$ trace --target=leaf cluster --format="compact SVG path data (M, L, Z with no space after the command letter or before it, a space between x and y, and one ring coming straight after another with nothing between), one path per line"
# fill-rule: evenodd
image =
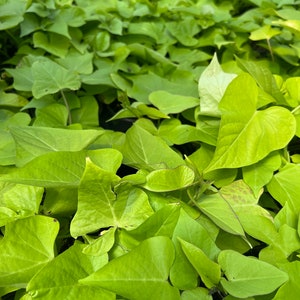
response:
M150 300L237 299L260 300L296 299L299 295L300 213L298 174L300 177L300 109L299 45L300 19L298 2L291 0L261 1L216 1L80 0L0 0L0 241L0 296L4 299L129 299Z

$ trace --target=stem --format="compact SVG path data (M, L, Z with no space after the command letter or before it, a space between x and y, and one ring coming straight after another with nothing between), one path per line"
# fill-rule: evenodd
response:
M267 39L267 42L268 46L272 61L274 62L274 57L272 48L270 43L270 39Z
M70 107L63 91L61 90L60 90L62 97L68 112L68 121L69 125L72 124L72 118L71 114Z
M300 105L299 105L291 111L292 114L296 114L294 113L300 109Z

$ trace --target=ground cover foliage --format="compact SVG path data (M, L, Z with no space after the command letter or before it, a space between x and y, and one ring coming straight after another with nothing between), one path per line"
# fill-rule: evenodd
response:
M299 69L300 47L300 6L295 0L260 1L164 0L160 1L28 0L0 0L0 61L1 67L0 98L0 294L3 299L137 299L141 300L246 299L297 299L299 294L300 208L299 195L300 79Z

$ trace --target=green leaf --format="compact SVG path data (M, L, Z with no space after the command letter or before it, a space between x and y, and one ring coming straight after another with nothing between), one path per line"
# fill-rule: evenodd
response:
M223 198L225 199L237 216L242 226L246 232L250 235L267 243L273 240L277 233L272 216L268 211L258 204L259 196L254 196L250 188L241 180L237 180L227 186L222 187L220 192Z
M287 201L295 213L300 213L300 203L299 199L300 187L297 179L299 178L300 174L300 166L296 164L287 164L275 174L270 182L267 186L269 192L283 207Z
M273 152L265 158L253 165L247 166L242 169L243 173L243 178L245 182L250 186L253 192L256 197L258 196L262 188L272 179L274 171L278 170L281 164L281 158L278 152Z
M203 127L197 127L190 125L185 124L181 124L180 120L171 118L173 119L163 120L161 123L158 130L159 136L166 140L167 144L174 144L179 145L198 141L206 143L212 145L216 145L216 136L212 135L211 133L206 131Z
M82 152L54 152L45 154L34 159L21 168L13 169L8 174L0 175L0 181L5 182L9 182L25 184L44 187L54 187L67 186L71 187L78 186L85 167L85 154Z
M193 97L189 97L180 95L172 94L168 92L162 90L160 91L156 91L152 92L149 96L149 101L154 105L162 112L165 114L174 114L183 112L183 111L196 106L199 105L199 99Z
M88 156L94 164L107 171L114 173L116 173L122 163L122 155L119 151L115 149L108 148L106 149L88 150L87 153Z
M218 107L219 103L223 96L229 84L236 76L235 74L225 73L222 69L218 61L216 53L214 56L209 65L202 73L199 80L198 87L200 98L200 111L201 115L206 115L218 117L221 115L220 111Z
M258 90L254 80L248 74L242 74L232 81L227 90L220 104L222 115L216 150L213 158L206 170L206 172L221 168L236 168L253 164L267 156L270 152L285 147L295 134L296 124L294 116L286 108L275 106L259 111L256 110ZM241 105L244 107L241 111ZM276 137L273 135L276 131Z
M99 287L95 287L79 284L78 280L84 278L93 273L98 269L104 266L107 262L107 256L91 256L83 254L82 252L84 245L76 242L75 244L62 253L49 263L31 279L26 289L32 299L41 299L50 300L55 298L64 299L70 298L85 299L89 298L103 300L112 300L116 298L114 294Z
M46 33L38 31L33 34L33 43L36 48L41 48L50 53L57 56L62 58L66 56L68 52L68 49L70 45L69 38L66 37L60 34L48 32ZM57 29L61 31L61 28Z
M142 186L148 190L158 192L163 192L176 190L185 188L189 186L193 183L195 175L193 170L186 166L183 165L173 169L162 169L153 171L149 173L146 177L146 183Z
M243 59L236 58L237 61L239 66L253 77L260 88L266 93L270 95L275 99L277 100L278 104L283 104L285 103L284 98L281 92L278 87L275 79L268 66L261 64L248 60L241 60Z
M221 270L219 265L208 258L206 254L199 248L190 243L187 242L179 238L183 252L184 252L190 262L197 271L206 287L210 289L211 288L218 285L221 278Z
M50 127L54 128L58 127L64 127L67 125L68 117L68 111L66 107L64 105L56 103L54 103L44 107L36 109L36 117L34 121L34 127Z
M112 173L98 167L88 160L86 166L78 191L78 208L71 224L71 235L75 237L94 231L98 229L113 226L124 228L134 228L138 226L152 214L152 210L148 202L147 195L141 190L137 188L124 188L114 193L111 188L119 181L119 177Z
M286 99L290 106L295 107L300 103L300 90L299 86L300 82L300 77L291 77L293 78L288 78L285 82L285 87L287 92Z
M268 294L275 290L288 280L288 275L284 272L269 264L252 257L247 257L242 255L237 252L230 250L224 250L219 254L218 261L227 278L228 279L222 278L221 283L225 290L231 295L240 298L244 298L252 296Z
M28 217L38 213L44 190L43 188L3 182L0 182L0 228L8 223L19 219Z
M280 227L277 235L273 239L268 246L261 250L259 254L259 258L271 264L278 266L282 263L286 263L293 252L297 251L300 247L300 241L298 233L296 229L291 227L285 224Z
M185 164L182 158L174 151L160 138L151 134L140 126L135 124L126 132L126 139L124 144L120 150L124 157L123 163L132 166L139 168L143 168L149 170L154 170L160 167L176 168L180 165L184 165Z
M27 284L34 274L54 258L54 242L59 229L59 223L54 219L43 216L34 216L25 219L19 220L15 222L7 224L4 237L0 242L0 282L0 286L4 287L8 286L12 286L20 288L25 288Z
M113 246L115 242L115 234L116 228L112 227L107 230L108 231L101 232L101 236L94 240L88 245L83 248L82 252L87 255L100 256L106 254Z
M183 291L181 295L181 300L200 300L198 299L205 300L211 300L213 299L211 295L210 295L208 290L204 288L200 287L195 289Z
M170 274L170 279L173 285L181 290L192 289L196 287L198 283L198 275L196 271L187 258L183 251L180 243L178 239L179 238L196 246L202 250L211 260L215 260L220 250L218 248L215 243L213 238L206 229L205 227L198 222L194 220L183 210L181 210L181 213L173 234L173 238L172 239L175 246L176 253L175 260L172 266Z
M168 277L170 269L174 259L174 249L171 240L167 237L157 236L146 240L130 252L109 262L107 265L88 277L79 281L82 284L93 285L104 288L124 297L133 300L152 300L160 299L171 300L180 299L179 291L168 283Z
M138 227L136 229L129 231L129 234L136 239L143 240L155 236L166 236L171 238L179 217L180 211L180 206L175 204L173 205L166 205L162 208L157 211L148 218Z
M249 38L254 41L257 41L266 39L268 40L275 36L280 34L281 32L281 30L272 28L270 25L266 25L254 31L252 31Z
M27 0L10 0L6 1L1 1L0 23L0 30L6 30L10 28L12 28L18 25L19 23L23 21L23 16L26 10L27 2Z
M55 128L24 126L15 127L10 127L10 131L16 143L17 161L17 166L22 166L29 162L33 159L44 154L51 152L67 151L74 152L80 151L84 149L99 137L103 132L100 130L75 130Z
M275 300L296 299L298 296L300 292L300 286L298 278L299 278L300 267L300 263L299 261L295 261L293 262L289 262L285 264L280 265L280 269L288 274L289 278L289 279L284 285L280 287L275 296L273 299Z
M216 224L222 229L230 233L244 236L244 231L242 227L239 219L228 202L224 200L221 194L217 193L216 194L206 195L200 198L197 203L197 207L205 214Z
M37 61L33 63L32 68L32 73L34 80L32 88L32 92L34 97L38 99L46 95L55 93L62 90L67 89L76 90L80 88L81 82L78 74L73 71L67 69L50 60L46 61Z

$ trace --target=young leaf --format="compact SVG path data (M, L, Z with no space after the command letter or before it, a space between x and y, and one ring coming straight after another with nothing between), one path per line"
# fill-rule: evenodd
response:
M8 286L12 286L20 288L25 288L30 279L45 265L54 258L54 242L59 230L59 223L54 219L43 216L35 216L20 220L6 225L4 238L0 242L0 286L4 287Z
M107 255L97 256L90 256L82 253L84 245L76 242L75 244L58 256L44 267L41 271L36 274L29 283L26 290L29 295L34 299L40 299L51 300L55 298L60 299L74 298L83 300L88 298L102 300L115 300L115 294L99 287L90 286L79 284L78 280L86 277L105 265L107 262Z
M185 188L189 186L193 183L195 175L193 170L186 166L183 165L173 169L162 169L153 171L149 173L146 177L146 182L143 186L145 189L156 192L163 192L176 190Z
M222 69L218 61L216 53L214 56L209 65L202 73L199 80L198 87L200 98L200 112L202 115L206 115L218 117L221 115L220 111L218 107L219 103L223 96L228 85L236 76L235 74L225 73Z
M237 252L230 250L224 250L219 254L218 261L227 279L221 277L221 283L225 290L231 295L240 298L244 298L259 295L269 294L288 280L288 276L286 273L267 263L259 260L253 257L247 257Z
M32 68L32 72L34 80L32 90L33 96L38 99L44 96L49 94L53 94L59 91L66 89L76 90L80 88L81 83L79 75L73 71L70 71L50 60L46 61L37 61L33 63Z
M255 81L247 74L243 74L236 77L228 87L224 96L219 106L222 112L222 116L216 150L213 158L206 170L206 172L222 168L236 168L253 164L267 156L270 152L285 147L295 134L296 124L294 116L286 109L282 107L274 106L261 111L256 110L257 97L258 93ZM273 135L276 131L276 137Z
M134 300L154 300L158 299L173 300L180 299L179 291L168 283L168 277L170 269L174 259L174 249L171 240L167 237L157 236L146 240L130 252L109 262L109 263L93 274L79 281L81 284L101 287L113 292L126 298Z
M206 287L210 289L211 288L218 285L221 278L221 270L219 265L208 258L206 254L199 248L190 243L187 242L179 238L183 252L184 252L190 262L197 271Z

